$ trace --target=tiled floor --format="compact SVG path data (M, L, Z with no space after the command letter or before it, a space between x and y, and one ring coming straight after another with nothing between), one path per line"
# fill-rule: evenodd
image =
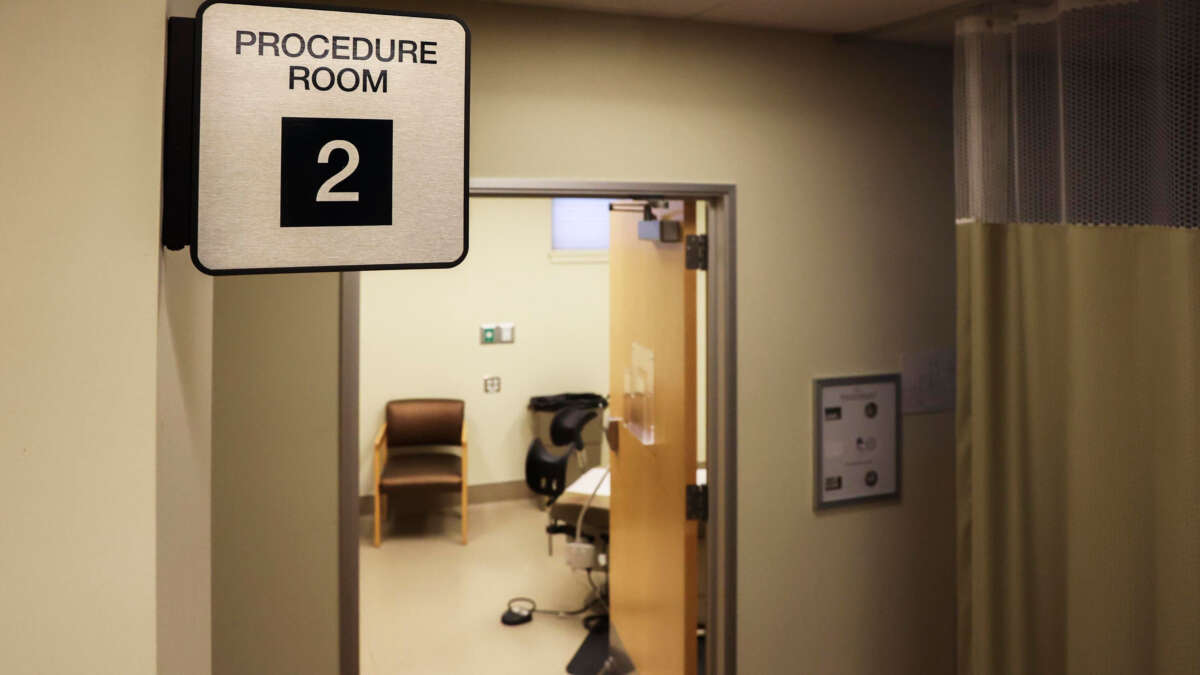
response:
M531 623L515 627L503 626L499 620L509 598L520 595L532 597L544 608L577 608L588 596L586 577L569 569L563 557L563 536L555 537L555 557L547 556L546 517L530 500L519 500L471 506L471 539L466 547L459 543L459 519L455 512L397 519L379 550L364 535L360 547L361 675L509 675L564 673L566 664L587 635L578 617L565 619L539 614Z

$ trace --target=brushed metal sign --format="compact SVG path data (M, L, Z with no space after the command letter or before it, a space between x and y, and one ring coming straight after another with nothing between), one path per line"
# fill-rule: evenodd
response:
M464 23L453 17L210 0L197 13L194 231L191 255L197 267L209 274L448 267L461 263L467 252L467 186L469 33Z

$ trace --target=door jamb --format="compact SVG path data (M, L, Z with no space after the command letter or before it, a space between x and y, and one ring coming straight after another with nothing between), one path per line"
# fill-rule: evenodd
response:
M580 181L525 179L472 179L469 184L469 197L545 197L686 198L707 200L709 253L707 280L707 395L709 503L708 536L708 613L706 662L715 675L736 674L737 503L736 186L731 184ZM338 467L339 655L341 675L359 675L359 513L358 500L359 272L342 272L339 342L339 456Z

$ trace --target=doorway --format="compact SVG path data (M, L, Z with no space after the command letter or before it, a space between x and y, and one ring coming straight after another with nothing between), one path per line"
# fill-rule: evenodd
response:
M735 243L735 187L730 185L658 184L504 180L477 180L470 183L471 197L584 197L641 200L654 199L704 200L707 225L707 270L705 288L696 291L707 296L707 344L697 358L703 366L704 395L701 414L707 418L706 437L708 476L707 558L702 565L708 569L705 608L707 638L703 660L708 673L735 673L736 521L736 334L734 249ZM339 488L339 594L341 670L345 674L359 674L359 597L360 486L359 355L361 278L358 273L343 273L342 280ZM615 627L618 635L621 627L619 618Z

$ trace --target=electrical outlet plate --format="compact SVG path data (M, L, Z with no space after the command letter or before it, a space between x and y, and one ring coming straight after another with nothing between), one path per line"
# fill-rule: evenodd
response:
M480 324L480 344L493 344L499 342L499 337L496 324Z
M498 376L488 376L483 379L483 389L484 393L499 393L501 389L501 378Z

